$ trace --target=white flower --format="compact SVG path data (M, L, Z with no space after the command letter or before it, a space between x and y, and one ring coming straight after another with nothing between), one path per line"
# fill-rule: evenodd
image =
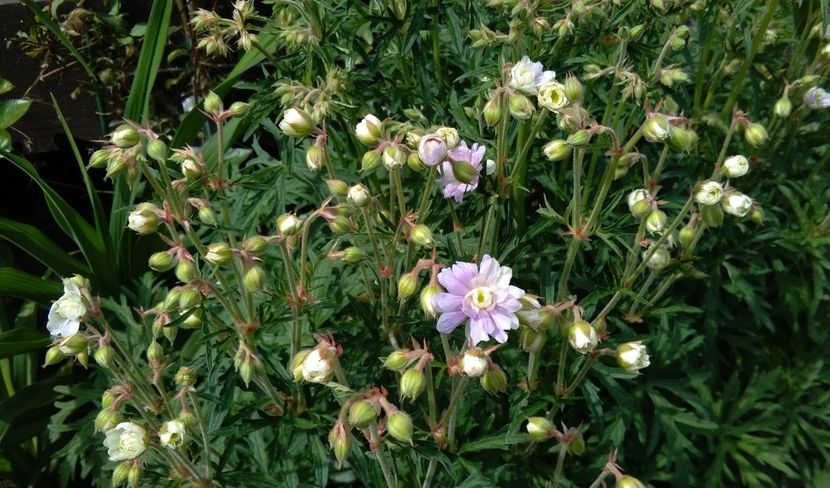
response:
M357 184L350 187L347 194L347 201L356 207L360 208L364 207L370 203L371 196L368 190L363 184Z
M733 178L739 177L745 175L749 169L749 164L747 158L741 155L730 156L723 164L722 172L726 177Z
M325 384L329 382L334 372L330 354L324 354L319 347L312 350L303 360L301 373L304 380L309 382Z
M542 317L540 313L541 309L541 304L536 296L527 293L520 298L522 308L515 313L518 317L521 324L525 324L535 329L542 323Z
M159 225L158 207L152 203L148 202L141 202L133 209L128 216L128 227L132 230L141 235L145 235L150 234L156 231Z
M664 268L669 264L671 257L669 251L662 247L656 249L646 263L646 266L650 269L657 271ZM651 247L642 253L644 260L649 255Z
M140 426L131 422L122 422L112 429L108 430L105 435L104 445L108 450L109 461L120 461L133 459L141 455L145 451L147 444L147 435L145 430Z
M707 181L697 186L694 197L696 202L702 205L709 206L719 204L723 196L723 187L718 182L712 181Z
M287 135L293 137L303 137L311 133L313 128L313 124L310 116L305 112L295 108L290 108L284 112L283 118L279 124L279 128Z
M460 365L465 375L472 377L482 377L488 370L489 362L485 354L479 348L475 348L464 353L460 361Z
M368 146L374 146L376 145L381 134L381 121L375 116L371 114L367 114L355 128L355 135L362 143Z
M435 133L439 135L444 139L446 146L447 150L451 150L455 148L459 145L460 141L460 137L457 129L450 127L439 127Z
M74 335L79 331L81 319L86 313L86 306L80 290L76 283L71 279L66 279L63 281L64 289L64 293L57 301L52 304L48 315L47 328L52 336L65 338Z
M538 91L538 87L543 84L552 81L555 77L555 72L551 71L544 71L543 65L539 62L533 62L525 55L520 61L513 66L510 76L509 85L512 88L528 95L536 95Z
M594 350L598 343L598 336L595 329L586 321L581 320L573 323L569 329L568 338L573 349L582 354L586 354Z
M804 94L804 101L807 106L812 109L822 109L830 107L830 94L820 87L812 87Z
M737 217L743 217L747 215L752 207L752 199L746 195L739 192L731 192L723 199L722 206L724 212Z
M180 447L183 443L186 432L186 428L183 422L179 420L170 420L163 423L158 433L161 445L165 447L176 448Z
M490 176L494 174L496 170L496 164L494 160L490 159L487 159L485 165L485 170L487 175Z
M638 341L621 344L617 349L617 361L620 366L627 371L633 373L650 365L650 359L645 345Z
M651 197L650 192L646 189L636 189L629 193L627 197L627 202L629 210L633 212L634 210L634 206L637 202L649 199Z
M556 112L566 107L569 102L564 90L564 85L555 81L551 81L538 86L538 96L537 98L539 105L551 111Z

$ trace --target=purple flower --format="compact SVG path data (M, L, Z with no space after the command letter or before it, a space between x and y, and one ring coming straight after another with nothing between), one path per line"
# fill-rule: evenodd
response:
M812 87L804 94L804 101L807 106L812 109L822 109L830 107L830 93L819 87Z
M454 198L458 203L462 203L464 193L475 190L478 184L480 172L482 168L482 162L485 152L485 147L474 143L470 149L465 141L461 141L460 145L448 153L449 158L454 161L464 162L468 163L478 172L469 183L464 183L458 180L454 175L452 163L449 161L444 161L440 167L441 177L437 182L442 191L445 198Z
M435 166L444 161L447 156L447 146L442 136L436 132L422 137L419 143L418 154L423 163L428 166Z
M474 263L457 262L450 268L443 269L438 276L438 281L448 291L436 295L433 301L434 308L440 315L436 328L442 333L451 333L461 322L466 322L468 340L471 346L492 338L501 343L507 340L507 330L518 328L519 322L516 312L522 308L519 298L524 295L525 291L510 284L513 269L501 265L489 255L485 255L478 266Z

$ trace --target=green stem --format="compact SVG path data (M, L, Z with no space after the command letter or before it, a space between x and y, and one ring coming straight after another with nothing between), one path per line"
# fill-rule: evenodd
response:
M526 224L524 220L524 203L526 192L524 186L526 179L528 167L528 155L538 132L548 116L548 110L542 109L541 113L539 113L524 142L523 146L514 163L510 176L510 180L514 213L520 233L525 228Z
M447 425L447 437L449 446L453 446L455 438L455 421L458 407L463 396L463 393L470 377L463 376L458 382L454 391L449 405L447 410L442 417L441 421L441 425Z
M423 223L425 221L431 200L431 193L437 173L437 167L434 166L430 168L425 189L420 200L418 210L418 222Z
M637 298L642 299L647 294L649 289L655 280L657 276L657 271L651 271L645 281L642 285L640 290L637 294ZM634 315L636 312L640 302L635 299L632 303L628 313L630 315Z
M437 469L437 464L438 462L436 458L432 458L429 463L427 470L422 488L430 488L435 474Z
M560 481L566 455L567 455L567 446L568 445L561 441L559 445L560 449L558 454L556 466L552 481L551 488L558 488Z
M603 485L603 482L605 478L609 476L609 472L604 471L600 473L600 474L595 480L589 487L590 488L598 488Z
M193 406L196 419L200 429L204 452L205 468L205 477L207 480L211 480L211 452L206 423L202 414L196 395L191 391L188 395Z
M651 182L655 184L658 182L663 168L670 148L668 144L665 144L660 156L658 163L651 177Z
M572 269L582 241L574 236L571 241L568 248L565 262L564 263L557 290L557 302L564 300L567 295L567 286L570 274Z
M557 395L565 395L564 386L564 380L568 349L569 343L567 338L561 337L559 356L559 360L557 368L557 377L554 392Z
M568 385L563 394L563 397L565 397L575 390L584 379L597 359L597 355L592 354L587 357L572 383Z
M389 465L389 461L386 457L384 448L383 447L383 443L379 436L376 422L374 422L369 426L371 436L376 447L375 455L378 460L382 472L388 488L397 488L397 483L393 474L391 466Z

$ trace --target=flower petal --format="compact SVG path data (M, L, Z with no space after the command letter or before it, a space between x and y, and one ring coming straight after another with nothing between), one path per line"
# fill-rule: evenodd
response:
M450 333L463 321L468 317L463 312L457 311L459 312L451 312L442 314L437 323L437 330L442 333Z
M438 313L446 313L461 310L462 304L463 296L449 293L440 293L433 298L433 306Z

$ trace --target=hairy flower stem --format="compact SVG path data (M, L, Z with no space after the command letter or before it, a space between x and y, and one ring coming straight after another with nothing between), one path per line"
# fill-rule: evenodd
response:
M563 469L564 463L567 453L567 444L560 441L559 447L560 449L558 454L557 461L554 473L552 480L551 488L558 488L560 481L561 476Z
M483 254L487 237L491 232L497 204L498 200L498 196L494 195L490 197L491 202L483 224L476 255L480 258ZM487 249L491 252L493 252L493 240L490 240L491 246Z
M554 390L554 394L558 396L564 396L565 393L564 388L564 383L565 373L569 343L566 337L561 337L561 340L559 354L559 359L557 367L557 376ZM560 324L561 326L565 324Z
M401 217L404 217L406 214L406 208L401 179L400 169L395 167L392 171L394 186L394 191L396 195Z
M628 314L633 316L636 312L641 300L645 302L644 297L648 292L651 286L655 280L657 276L657 272L651 271L645 281L642 285L636 296L636 299L632 303L629 309Z
M537 351L531 351L528 356L527 375L527 386L528 390L532 391L538 388L538 383L537 379L539 363L538 365L538 357L539 355Z
M427 216L427 213L429 209L429 204L431 201L431 196L432 190L437 174L437 166L430 167L425 190L421 196L418 208L418 222L423 224Z
M462 225L460 219L459 219L455 209L455 205L451 200L447 200L448 205L452 219L453 225L453 230L456 237L457 243L459 250L459 255L463 256L466 255L464 249L461 233Z
M204 452L205 474L205 479L211 480L211 452L207 429L207 425L204 417L201 412L198 399L192 391L187 393L193 407L195 416L200 429Z
M369 427L372 442L376 447L375 454L379 464L388 488L397 488L397 482L393 473L392 468L389 464L389 460L386 456L382 441L378 433L377 423L373 422Z
M597 359L598 355L592 352L586 359L577 374L573 381L567 387L563 392L562 398L564 398L571 394L579 385L584 379Z
M603 481L611 474L608 472L604 471L600 473L600 474L588 488L599 488L600 486L604 486Z
M752 42L750 52L744 57L742 65L735 78L731 92L721 112L721 117L726 119L732 111L745 79L752 64L755 56L759 50L766 34L767 29L778 6L778 0L769 0L763 17L755 32Z
M388 297L387 280L383 277L384 261L381 255L381 250L376 237L371 217L365 206L361 211L367 230L375 258L376 268L380 290L380 294L382 322L383 329L388 335L390 343L395 349L399 348L396 338L389 325Z
M517 229L520 233L526 228L524 203L527 191L524 187L528 168L528 155L530 150L541 127L544 123L548 115L548 110L544 109L536 116L536 119L530 130L518 155L515 160L510 176L510 182L514 216L517 224Z
M504 177L507 154L507 137L509 118L509 110L507 109L508 99L506 91L501 91L499 104L502 110L501 119L497 128L497 140L496 179L497 185L501 185Z
M440 424L447 426L447 440L450 447L452 450L454 448L456 420L457 409L463 396L464 391L469 380L468 376L462 376L461 378L454 387L449 406L442 416Z
M658 182L666 160L670 149L669 145L665 144L660 156L658 163L648 183L647 188L653 187Z

